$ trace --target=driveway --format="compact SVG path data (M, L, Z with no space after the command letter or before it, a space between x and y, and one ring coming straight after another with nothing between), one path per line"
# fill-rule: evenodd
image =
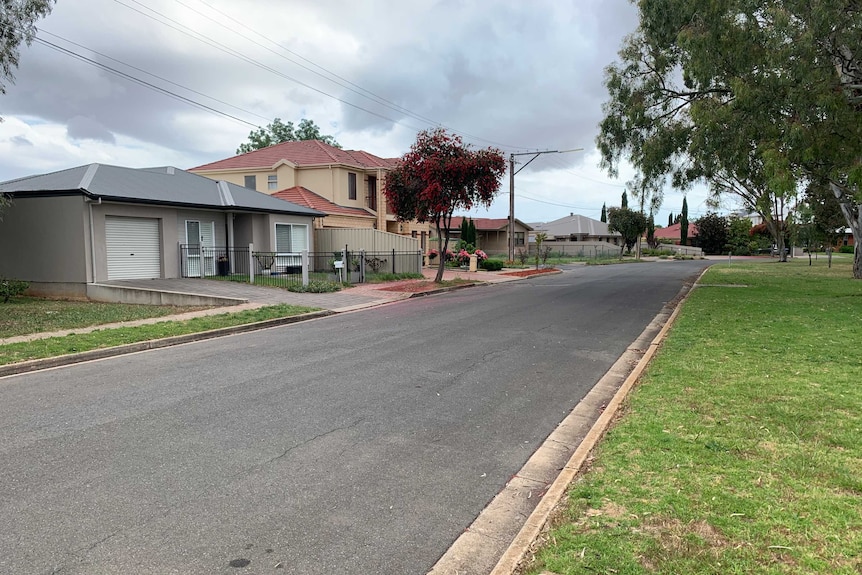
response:
M360 284L332 293L297 293L278 288L257 286L245 283L193 278L177 278L173 279L146 279L100 282L105 285L148 290L229 298L245 300L252 304L265 305L286 304L319 308L340 312L379 305L409 298L411 293L387 290L400 282L391 282L383 284ZM492 283L516 280L520 278L489 272L469 272L457 270L446 270L444 280L459 278ZM426 268L422 271L426 278L433 279L437 269Z
M285 289L257 286L243 283L191 278L178 278L174 279L147 279L104 282L104 285L177 293L211 296L246 300L251 304L267 305L286 304L313 307L337 311L346 311L357 308L378 305L407 298L409 294L370 288L366 286L358 286L331 293L294 293ZM374 288L382 287L376 284Z

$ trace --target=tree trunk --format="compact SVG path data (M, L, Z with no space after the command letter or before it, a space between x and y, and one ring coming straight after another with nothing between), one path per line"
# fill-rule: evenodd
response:
M449 230L447 225L445 232L445 242L444 240L444 236L441 235L441 228L439 220L436 225L437 227L439 254L438 270L435 279L435 283L442 283L446 261L446 253L448 249L449 241Z
M862 241L862 205L858 204L853 201L853 196L845 191L842 187L834 182L830 182L830 186L839 203L839 205L847 223L851 230L854 238L854 258L853 275L854 279L862 279L862 254L860 254L860 241Z

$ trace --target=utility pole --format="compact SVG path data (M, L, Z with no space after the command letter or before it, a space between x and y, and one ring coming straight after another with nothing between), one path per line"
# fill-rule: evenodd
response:
M582 151L583 148L564 150L563 151L551 150L535 152L511 153L509 158L510 186L509 218L508 225L508 257L509 261L514 261L514 235L515 231L514 222L515 220L514 215L515 195L514 176L538 157L539 155L553 153L564 153ZM514 166L516 156L528 156L534 156L524 164L515 172ZM525 237L525 245L526 243L526 235Z

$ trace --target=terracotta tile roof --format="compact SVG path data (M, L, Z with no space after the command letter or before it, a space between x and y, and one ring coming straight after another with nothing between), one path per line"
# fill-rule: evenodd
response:
M656 229L654 234L654 238L680 240L681 235L680 224L678 223L669 226ZM687 237L691 238L699 234L696 224L690 222L688 228Z
M342 164L363 169L385 168L389 169L396 165L397 159L384 159L364 151L343 150L316 140L308 140L293 142L285 142L240 155L195 167L190 171L222 170L252 168L261 168L270 169L281 161L286 160L298 166L309 166L333 164Z
M473 218L473 222L477 230L494 231L506 229L508 228L508 218ZM458 229L462 224L464 217L453 216L450 229ZM516 219L516 221L529 229L533 229L531 227Z
M272 196L301 206L305 206L325 213L329 215L345 215L361 217L374 218L375 216L364 209L341 206L334 203L304 187L300 186L296 186L273 193Z

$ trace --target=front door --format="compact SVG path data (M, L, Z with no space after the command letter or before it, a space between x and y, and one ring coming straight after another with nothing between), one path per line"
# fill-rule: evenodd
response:
M186 267L186 277L199 277L215 275L214 239L214 222L203 222L196 220L186 220L186 242L187 246Z

